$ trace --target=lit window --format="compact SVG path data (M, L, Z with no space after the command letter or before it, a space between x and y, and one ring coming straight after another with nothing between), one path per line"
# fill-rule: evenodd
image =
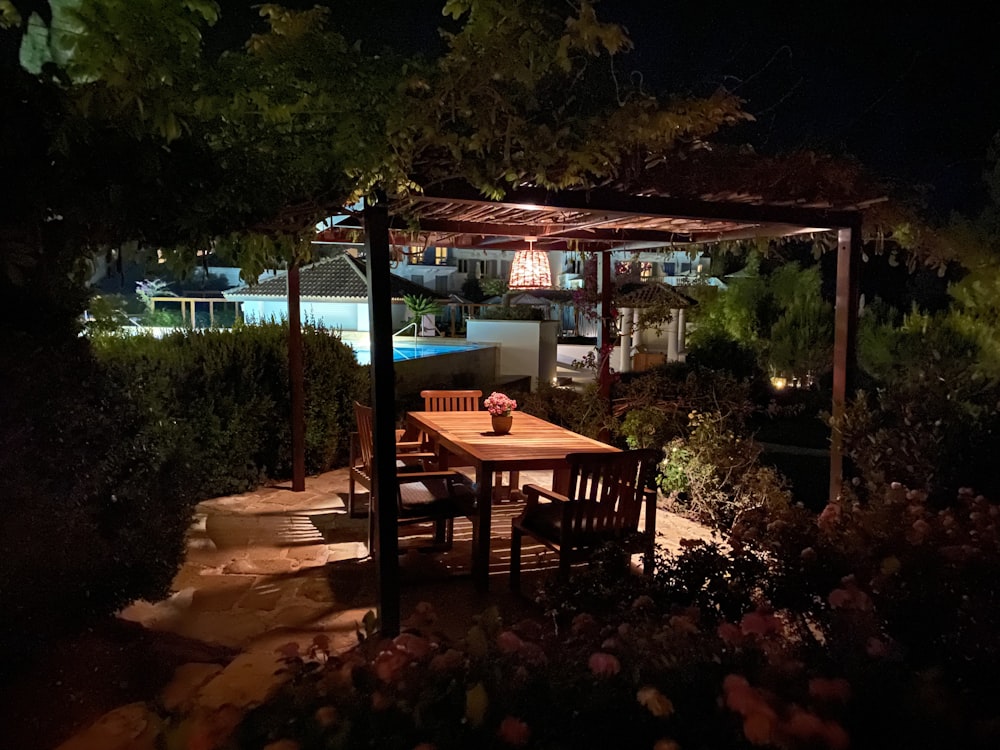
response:
M448 261L448 247L435 247L435 265L447 265Z

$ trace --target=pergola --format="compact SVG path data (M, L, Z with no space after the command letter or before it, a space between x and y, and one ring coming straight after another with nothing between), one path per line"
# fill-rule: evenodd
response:
M687 191L683 196L655 185L678 184L664 168L647 170L639 182L557 192L528 187L512 190L499 200L487 199L465 183L443 185L404 198L367 200L362 211L343 215L327 233L348 242L363 233L368 262L373 403L374 407L376 485L389 497L395 492L395 404L389 284L390 261L399 255L392 248L417 244L490 249L521 249L530 237L538 249L575 249L599 253L598 276L600 326L598 348L611 341L611 251L662 248L756 238L777 238L821 232L837 233L837 265L832 413L835 426L843 413L856 371L855 339L858 308L858 270L862 245L861 226L863 209L885 199L873 194L843 197L844 190L824 190L821 178L807 191L780 178L763 189L746 189L753 181L739 171L745 162L737 159L722 178L741 190ZM395 633L399 625L399 574L396 505L390 502L378 504L378 556L380 614L384 632ZM834 426L830 456L830 497L837 497L841 487L843 457L840 432ZM603 394L610 396L610 373L607 358L603 358L599 376ZM839 200L828 195L839 191Z

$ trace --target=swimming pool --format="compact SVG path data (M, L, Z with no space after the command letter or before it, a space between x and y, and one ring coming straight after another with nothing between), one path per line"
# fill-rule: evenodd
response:
M478 350L485 347L474 344L436 344L421 342L407 342L396 340L393 345L393 358L394 362L411 360L458 352ZM348 341L347 343L354 349L357 360L360 364L371 364L371 353L370 344L366 343Z

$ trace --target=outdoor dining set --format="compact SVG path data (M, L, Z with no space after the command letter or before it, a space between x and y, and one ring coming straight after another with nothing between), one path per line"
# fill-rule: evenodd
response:
M471 576L477 589L486 590L489 586L491 531L495 503L516 498L524 506L510 523L510 586L517 591L520 587L522 540L527 536L558 555L558 573L566 576L574 564L585 561L601 546L613 542L625 553L645 552L644 570L651 573L655 526L656 493L650 481L660 455L652 449L624 450L577 433L527 413L518 412L509 433L495 428L490 412L481 408L484 396L480 390L424 390L424 410L407 412L404 426L395 433L398 525L424 524L433 527L432 548L450 549L455 518L466 517L472 522ZM375 556L379 495L374 470L373 408L355 403L357 430L352 439L347 507L351 517L369 516L369 548ZM529 483L518 489L520 472L552 471L552 487ZM357 488L368 490L370 501L361 509Z

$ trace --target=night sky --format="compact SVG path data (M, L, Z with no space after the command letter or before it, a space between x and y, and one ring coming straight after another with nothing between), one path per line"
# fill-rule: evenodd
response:
M625 68L654 92L707 94L721 85L743 97L758 121L734 134L764 153L797 147L852 154L881 174L926 187L933 208L974 213L984 200L981 177L992 136L1000 129L1000 7L974 11L968 3L867 2L862 3L762 0L758 2L646 0L603 0L597 4L599 17L624 24L636 46L623 62ZM441 50L436 28L450 21L439 14L444 0L327 0L344 35L375 48L388 45L407 52ZM247 2L223 0L224 28L244 39L247 31L234 22L235 17L253 18ZM322 0L285 0L288 7L310 7Z

